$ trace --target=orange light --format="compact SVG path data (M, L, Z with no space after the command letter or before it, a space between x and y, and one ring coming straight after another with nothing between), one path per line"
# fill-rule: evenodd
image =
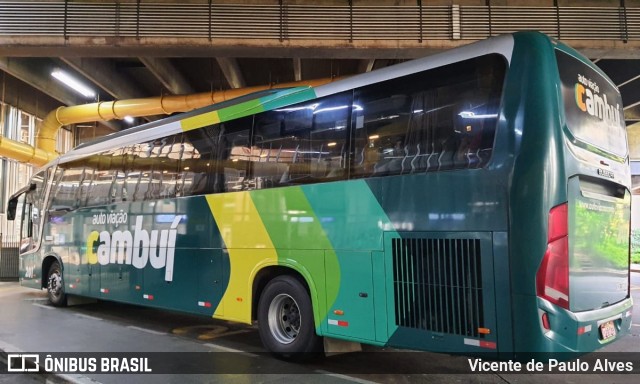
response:
M477 330L479 334L482 334L486 335L491 334L491 330L487 328L481 328L483 327L477 329Z
M242 297L238 297L235 299L239 302L243 302L243 298Z
M542 316L542 323L543 327L547 330L550 330L550 325L548 317L548 315L545 311Z
M344 311L342 310L335 310L332 312L336 315L337 315L341 316L344 315Z
M592 326L590 325L586 325L588 326L579 327L577 331L577 335L582 335L587 333L591 331L592 330Z

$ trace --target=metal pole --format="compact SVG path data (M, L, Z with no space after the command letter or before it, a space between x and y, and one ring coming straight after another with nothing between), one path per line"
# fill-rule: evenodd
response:
M280 15L279 13L280 21L279 40L282 42L284 39L284 4L283 0L279 0L279 7Z
M209 41L212 41L212 0L209 0L208 14L209 18L208 29L208 37Z
M489 30L489 37L493 36L492 35L492 15L491 0L486 0L486 5L488 8L488 12Z
M418 5L419 9L419 34L420 32L419 38L419 42L422 43L423 41L423 17L422 0L417 0Z
M118 0L115 4L115 33L116 37L119 37L120 33L120 25L121 19L120 21L121 15L120 3Z
M68 40L67 28L68 16L68 0L65 0L64 7L64 20L63 35L65 40Z
M349 41L352 42L353 42L353 1L351 0L348 1L349 5L350 23L350 36Z
M623 25L623 42L626 43L628 42L628 24L626 7L625 0L620 0L620 4L622 16L622 20L621 21Z
M141 0L137 0L136 15L136 39L139 40L140 40L140 16L141 4Z
M560 12L559 7L558 0L554 0L554 5L556 9L556 14L557 32L557 38L560 39L561 39L560 17Z

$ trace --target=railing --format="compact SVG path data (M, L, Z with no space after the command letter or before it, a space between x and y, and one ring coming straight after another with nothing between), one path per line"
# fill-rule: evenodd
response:
M295 39L370 40L410 40L417 41L441 39L478 39L519 30L538 30L562 39L626 40L640 40L640 8L616 7L532 7L498 6L423 6L295 5L282 2L277 5L220 4L210 1L193 4L175 4L143 2L86 2L54 0L48 2L0 1L0 36L24 35L39 36L90 37L180 38L239 39L245 38L290 40Z
M14 239L3 237L3 233L0 233L0 281L17 281L19 276L19 242Z

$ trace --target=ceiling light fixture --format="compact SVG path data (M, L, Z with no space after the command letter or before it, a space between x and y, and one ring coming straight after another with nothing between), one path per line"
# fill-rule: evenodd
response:
M92 89L85 85L81 83L81 82L62 70L56 69L50 74L55 78L61 82L68 87L79 93L87 98L92 98L96 96L96 93Z

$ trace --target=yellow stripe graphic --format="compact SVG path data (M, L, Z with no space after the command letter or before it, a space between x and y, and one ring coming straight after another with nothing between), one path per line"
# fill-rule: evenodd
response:
M210 112L187 118L180 121L182 130L187 131L200 128L205 126L219 123L220 119L217 111Z
M258 270L267 265L277 265L278 260L276 251L257 210L248 191L235 193L208 195L206 198L217 225L229 254L230 268L229 283L222 299L221 305L216 310L213 317L220 317L224 314L225 319L251 323L251 294L253 277Z

